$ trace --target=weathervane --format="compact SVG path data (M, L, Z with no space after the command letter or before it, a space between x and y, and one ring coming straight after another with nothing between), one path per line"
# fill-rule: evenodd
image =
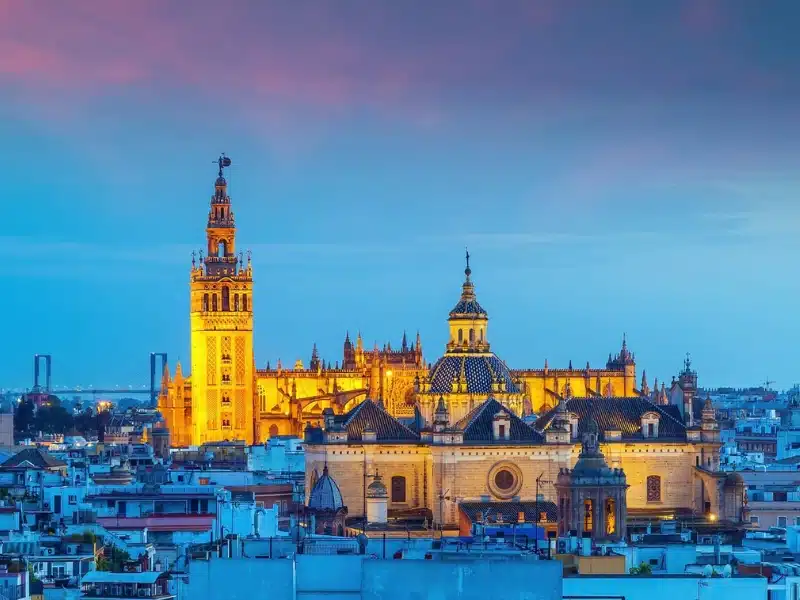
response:
M224 151L218 159L212 162L218 163L219 169L218 175L221 179L223 176L223 168L231 166L231 159L225 155Z
M465 247L466 257L466 266L465 273L468 279L471 274L471 270L469 264L470 255L468 251L468 248Z

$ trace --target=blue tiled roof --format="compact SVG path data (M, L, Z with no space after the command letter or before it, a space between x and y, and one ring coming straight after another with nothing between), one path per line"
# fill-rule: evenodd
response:
M463 297L450 312L450 316L469 314L474 314L486 316L487 312L481 306L476 299L463 299Z
M475 356L452 354L448 354L439 359L431 369L429 374L430 384L430 392L437 394L448 394L452 391L451 387L455 377L459 376L466 385L465 393L482 394L492 394L492 382L499 377L505 381L507 393L519 393L519 387L514 381L508 368L503 361L493 354L489 355Z

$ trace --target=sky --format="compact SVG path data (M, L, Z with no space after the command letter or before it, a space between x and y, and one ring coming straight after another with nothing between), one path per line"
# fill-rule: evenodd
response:
M308 359L314 342L326 360L340 360L345 332L361 331L368 347L420 332L426 359L433 363L445 348L448 312L458 300L467 245L478 298L490 314L489 342L511 368L603 364L625 334L640 371L668 382L690 352L702 386L752 386L771 380L778 389L798 382L800 207L800 69L800 5L794 0L577 1L409 0L264 0L210 1L0 0L0 160L4 173L3 281L0 312L4 317L0 388L30 387L34 353L50 353L54 385L142 385L149 381L149 352L166 352L189 370L188 278L192 250L202 248L217 156L224 150L234 161L228 176L241 249L253 250L256 365Z

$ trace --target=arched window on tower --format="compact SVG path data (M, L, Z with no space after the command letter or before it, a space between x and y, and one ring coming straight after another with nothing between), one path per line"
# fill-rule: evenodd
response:
M209 308L209 297L208 293L203 294L202 303L202 311L204 312L208 312Z
M228 286L223 286L222 291L222 311L226 311L226 312L230 310L230 291Z
M463 343L463 331L464 330L460 329L458 331L458 342L459 344Z
M594 510L593 499L584 499L584 516L583 531L585 532L592 533L594 530L594 516L593 512Z
M243 294L242 297L242 310L246 312L248 311L248 298L247 294Z
M218 308L217 294L213 294L212 297L212 311L215 312L219 309Z
M605 507L606 535L616 535L616 501L612 498L607 498L605 501Z
M474 343L475 340L474 329L471 328L469 331L469 341L471 344Z
M225 257L227 254L227 242L224 240L220 240L218 243L218 254L217 252L218 257Z
M483 328L480 328L480 342L483 342L484 340L484 332Z
M234 295L234 311L238 312L240 310L239 305L239 295L238 293Z

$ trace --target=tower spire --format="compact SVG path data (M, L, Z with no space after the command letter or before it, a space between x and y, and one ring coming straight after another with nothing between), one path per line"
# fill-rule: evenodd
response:
M465 252L466 264L465 272L466 280L469 281L470 279L471 271L469 262L470 258L470 254L469 253L468 248L465 248Z

